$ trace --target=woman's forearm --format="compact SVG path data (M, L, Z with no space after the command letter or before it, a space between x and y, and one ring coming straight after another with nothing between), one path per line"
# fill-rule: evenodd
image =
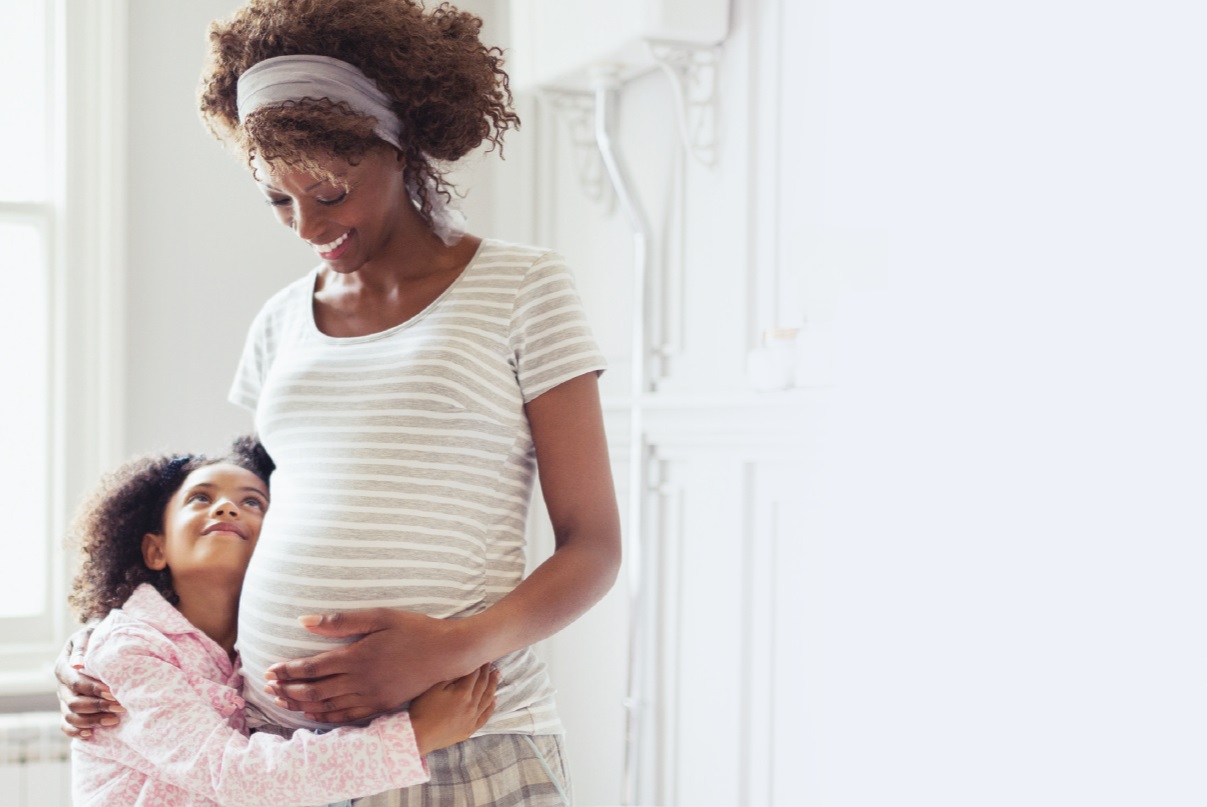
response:
M621 560L620 526L595 373L587 373L559 385L530 401L526 408L534 445L542 493L554 532L556 551L512 591L482 613L464 620L471 645L493 659L548 638L575 620L603 597L615 581Z
M614 584L620 565L619 541L596 540L565 543L514 590L483 612L458 621L457 629L480 663L486 663L548 638L566 627L598 602Z

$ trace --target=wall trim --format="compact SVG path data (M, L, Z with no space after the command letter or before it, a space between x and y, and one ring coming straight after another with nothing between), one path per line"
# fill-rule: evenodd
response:
M126 53L128 0L60 0L57 4L59 41L65 55L60 89L63 171L60 178L61 226L55 238L56 304L54 394L56 401L54 535L64 535L71 512L99 475L120 459L124 451L126 199ZM74 624L64 604L71 560L63 556L60 626Z

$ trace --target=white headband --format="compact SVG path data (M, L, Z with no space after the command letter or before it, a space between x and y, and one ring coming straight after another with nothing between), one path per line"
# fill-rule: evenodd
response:
M270 58L257 63L240 75L237 84L237 113L241 123L251 114L264 107L279 106L291 101L324 98L336 103L343 102L354 112L375 119L374 133L382 140L401 150L402 124L391 108L390 99L356 66L338 59L317 55L290 55ZM448 245L455 244L465 232L465 216L448 205L430 181L427 194L432 206L431 217L434 231ZM415 207L421 206L422 199L416 184L408 181L408 190Z

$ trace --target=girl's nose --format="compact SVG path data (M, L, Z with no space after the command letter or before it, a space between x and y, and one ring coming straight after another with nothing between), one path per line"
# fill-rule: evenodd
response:
M224 515L238 518L239 512L233 501L225 499L217 501L215 508L215 515L219 516Z

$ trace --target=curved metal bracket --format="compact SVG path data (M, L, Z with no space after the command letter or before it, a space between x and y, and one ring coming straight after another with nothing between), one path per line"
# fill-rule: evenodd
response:
M651 41L647 43L651 56L670 78L677 102L677 116L682 142L687 152L704 165L714 166L718 159L718 111L719 101L718 84L721 47L706 47L664 42Z
M601 204L607 212L611 211L615 198L611 183L607 175L597 142L595 132L596 102L593 92L576 92L546 89L543 93L559 117L565 120L569 128L577 176L581 188L591 201Z

